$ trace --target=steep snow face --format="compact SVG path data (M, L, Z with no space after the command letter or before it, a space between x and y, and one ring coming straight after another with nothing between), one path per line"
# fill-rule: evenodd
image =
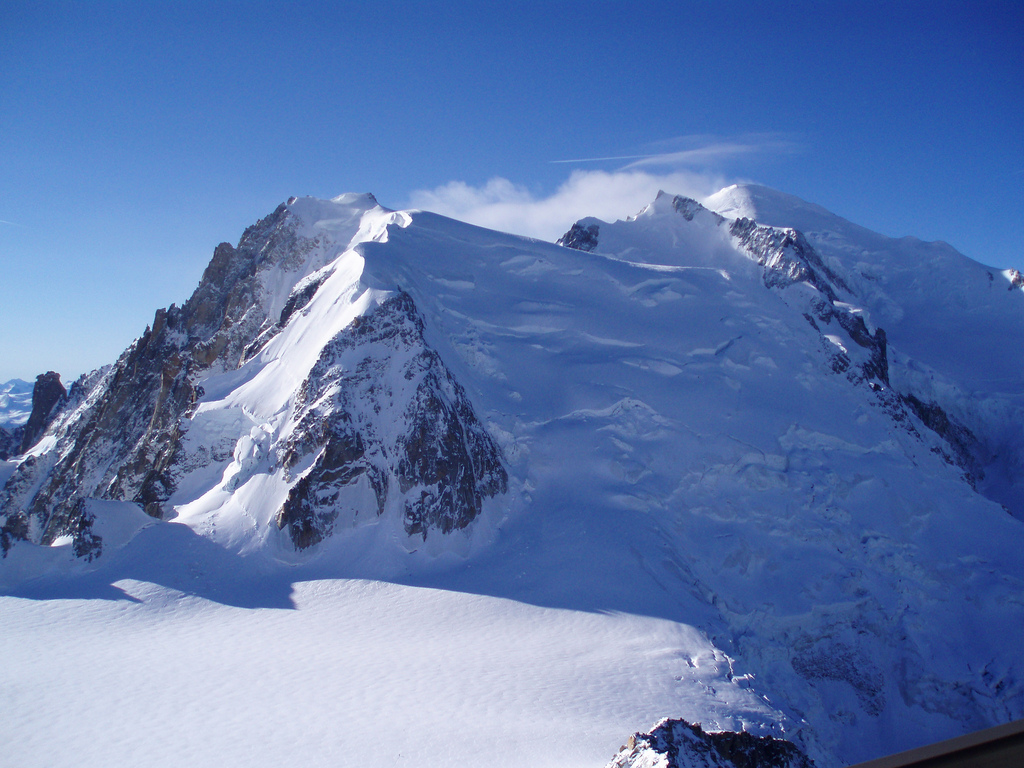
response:
M1024 520L1024 366L1012 351L1024 346L1024 295L1009 270L985 266L962 255L944 242L926 243L912 237L893 239L873 232L793 196L757 185L737 185L722 190L706 200L708 207L729 218L749 217L763 224L800 229L818 252L845 275L854 298L886 332L890 348L890 368L895 388L942 412L940 419L951 419L960 431L970 434L969 463L976 465L975 480L980 490Z
M1014 637L1024 622L1024 526L971 486L976 434L920 390L900 389L912 365L896 361L881 311L859 293L863 276L798 232L717 214L686 198L664 195L626 222L580 221L564 247L496 233L424 212L388 212L366 196L293 200L246 233L238 247L220 246L192 300L158 315L153 327L115 365L81 384L32 455L22 457L4 492L3 527L9 583L42 560L94 555L94 584L152 581L216 601L225 585L201 586L210 570L280 573L273 561L293 563L296 583L327 577L382 579L581 616L663 620L690 638L638 643L631 673L603 686L610 664L583 671L587 686L622 726L619 736L581 736L605 761L624 736L664 716L683 717L707 728L790 735L822 766L858 761L1024 715L1024 686ZM386 667L410 650L399 640L430 624L422 617L392 624L398 638L351 640ZM135 548L184 535L200 534L170 551L169 574L183 557L201 578L171 578ZM637 705L636 689L666 684L673 682L657 700L676 711L651 712ZM572 620L564 625L604 643L606 630ZM104 524L117 542L141 531L120 553L104 550ZM171 522L140 527L137 504ZM485 691L472 690L481 711L502 709ZM395 702L405 681L390 677L385 698ZM257 643L245 651L258 669L267 666ZM425 689L414 697L418 710L436 706ZM342 595L336 616L360 601ZM553 643L544 659L557 659L566 646ZM475 623L465 642L482 642ZM228 611L224 625L246 626ZM366 764L394 764L391 754ZM454 728L443 743L460 743Z

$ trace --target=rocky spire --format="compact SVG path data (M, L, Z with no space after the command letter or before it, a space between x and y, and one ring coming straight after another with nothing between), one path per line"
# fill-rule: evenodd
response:
M59 374L53 371L38 375L33 389L31 414L24 430L19 452L24 453L35 444L45 431L58 407L67 397L67 392L60 380Z

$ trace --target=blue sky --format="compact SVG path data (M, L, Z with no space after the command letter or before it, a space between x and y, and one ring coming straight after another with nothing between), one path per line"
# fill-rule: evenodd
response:
M502 227L536 233L567 227L577 216L625 217L649 185L695 195L741 179L791 192L883 234L946 240L969 256L995 266L1024 266L1024 12L1013 3L783 2L591 2L583 3L236 3L148 2L6 3L0 28L0 382L55 368L67 378L110 361L150 323L155 308L187 299L218 242L237 240L243 229L291 195L334 196L346 191L370 191L392 208L427 204L467 216L498 202L509 215Z

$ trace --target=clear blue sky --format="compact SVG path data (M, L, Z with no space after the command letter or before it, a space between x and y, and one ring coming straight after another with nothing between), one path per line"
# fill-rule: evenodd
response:
M0 27L0 382L54 369L68 377L110 361L151 321L155 308L187 299L218 241L236 241L244 228L292 194L328 197L347 191L373 191L384 205L397 208L459 190L466 194L551 203L574 171L615 172L635 161L596 159L654 154L638 170L672 181L684 173L697 186L751 179L799 196L884 234L946 240L972 258L997 266L1024 266L1024 14L1017 3L880 2L410 3L135 2L4 3Z

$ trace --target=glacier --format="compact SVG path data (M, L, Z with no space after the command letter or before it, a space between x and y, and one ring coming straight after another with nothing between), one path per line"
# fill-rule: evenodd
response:
M423 211L389 211L368 195L292 199L215 254L192 299L163 311L119 360L78 380L37 445L2 464L0 584L7 666L0 679L15 705L0 729L21 765L98 765L127 752L150 764L249 762L368 765L603 765L627 736L670 716L722 730L788 737L821 766L849 764L1024 716L1018 639L1024 620L1021 478L1024 374L1014 354L1024 333L1023 296L1007 272L985 267L940 244L883 237L781 192L748 185L728 188L701 202L665 194L625 221L580 220L557 245L486 230Z

